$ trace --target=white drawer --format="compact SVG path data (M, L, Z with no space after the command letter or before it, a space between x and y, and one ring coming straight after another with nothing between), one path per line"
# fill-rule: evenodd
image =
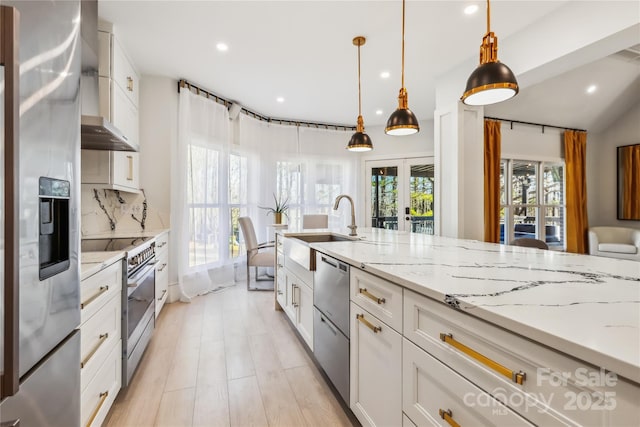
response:
M350 299L367 310L398 332L402 332L402 309L403 305L402 292L402 287L370 274L353 267L350 270Z
M632 385L614 374L605 372L515 334L406 289L404 295L404 336L442 362L534 423L541 425L617 425L638 424L638 408L637 403L640 399L640 388ZM511 373L524 375L522 385L513 380Z
M81 426L100 426L108 413L121 387L122 371L121 366L122 362L121 345L121 340L114 347L105 361L81 395Z
M169 276L168 260L164 259L165 260L160 259L156 265L155 292L155 317L157 318L161 311L164 304L168 298Z
M158 258L165 254L168 259L169 238L169 234L170 233L166 232L156 237L155 242L156 242L155 247L156 255Z
M462 426L532 426L529 422L472 384L405 338L403 342L403 411L418 425L443 426L457 425L449 422L449 418Z
M120 294L113 296L111 300L99 311L81 326L81 389L84 390L108 356L115 343L120 341L121 335L121 299Z
M122 271L122 259L118 261L93 275L87 278L81 282L81 323L85 322L92 316L115 295L120 295L120 291L122 287L123 276Z

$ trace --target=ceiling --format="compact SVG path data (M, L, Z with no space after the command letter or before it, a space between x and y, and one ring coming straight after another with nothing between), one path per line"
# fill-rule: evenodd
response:
M384 125L388 116L397 106L397 95L400 88L402 7L399 1L128 1L100 0L99 17L114 23L117 36L142 74L159 75L185 79L260 114L275 118L338 124L355 125L358 109L357 72L357 49L352 43L353 36L364 35L368 42L361 48L362 112L367 126ZM485 3L479 2L480 9L475 15L464 15L463 10L471 1L408 1L406 17L405 85L409 94L409 105L420 120L432 120L435 107L435 79L476 55L486 27ZM612 57L541 84L522 89L517 98L487 109L487 115L589 129L592 123L601 119L602 111L613 113L612 106L618 98L611 95L605 99L586 103L583 96L586 84L594 84L605 71L615 94L624 94L640 74L639 64ZM541 19L566 2L552 0L548 1L492 1L491 16L492 29L502 40ZM228 51L220 52L215 48L220 41L228 45ZM581 96L566 96L568 86ZM379 77L384 70L391 76L386 79ZM466 82L460 81L461 94ZM611 79L612 67L617 78ZM509 59L500 57L507 65Z

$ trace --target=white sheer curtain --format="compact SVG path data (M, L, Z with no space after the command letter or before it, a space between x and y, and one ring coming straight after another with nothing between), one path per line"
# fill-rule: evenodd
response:
M337 212L332 210L333 201L338 194L355 194L358 161L344 149L352 132L305 128L272 124L241 114L233 131L238 133L232 138L232 128L227 109L222 105L183 88L179 96L178 141L172 154L172 230L177 242L178 260L178 277L183 301L233 281L232 263L243 265L245 257L244 239L238 228L238 218L245 215L252 218L259 242L267 241L267 226L274 221L260 206L273 206L275 194L289 200L288 223L295 227L299 227L304 213L329 213L331 227L344 228L350 222L350 210L345 205Z
M228 111L225 107L183 88L179 95L178 139L172 155L172 200L171 204L172 234L177 241L178 265L177 271L179 284L181 288L181 300L187 300L191 297L212 290L212 285L208 270L220 264L225 260L229 245L228 210L224 208L227 203L227 181L228 154L230 138Z

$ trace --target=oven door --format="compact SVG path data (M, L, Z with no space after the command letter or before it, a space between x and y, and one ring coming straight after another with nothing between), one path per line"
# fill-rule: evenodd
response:
M149 315L149 311L153 317L154 312L155 292L155 262L150 262L134 276L128 279L127 294L127 317L126 321L127 329L127 353L130 354L138 341L147 323L145 320Z

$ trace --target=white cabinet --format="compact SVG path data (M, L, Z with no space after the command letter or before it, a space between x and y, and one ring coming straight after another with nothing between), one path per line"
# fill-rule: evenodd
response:
M155 296L156 300L155 305L155 317L157 318L165 303L168 297L169 277L169 232L167 231L156 237L156 243L155 247L156 251L156 257Z
M135 152L117 151L89 150L83 149L81 156L81 168L82 184L88 185L101 188L138 193L139 191L139 154Z
M360 306L351 301L350 312L351 317L350 328L350 408L363 426L402 426L402 335Z
M134 66L114 34L112 25L100 20L98 33L99 41L99 81L100 114L108 119L115 126L122 131L132 145L139 145L138 124L139 76Z
M122 381L122 372L121 368L122 358L121 334L122 298L121 293L123 278L122 259L114 263L81 282L81 401L81 425L86 426L101 426L121 387Z
M287 269L283 269L286 283L286 298L285 305L282 307L289 318L298 331L309 348L313 351L313 289L296 275Z
M533 426L513 411L474 385L404 338L403 343L403 410L416 425L443 426L459 425L464 426L474 425L495 426Z
M286 274L284 270L284 252L283 237L277 233L275 236L276 244L276 261L274 282L275 298L275 306L276 310L280 309L284 309L287 304L287 291Z

